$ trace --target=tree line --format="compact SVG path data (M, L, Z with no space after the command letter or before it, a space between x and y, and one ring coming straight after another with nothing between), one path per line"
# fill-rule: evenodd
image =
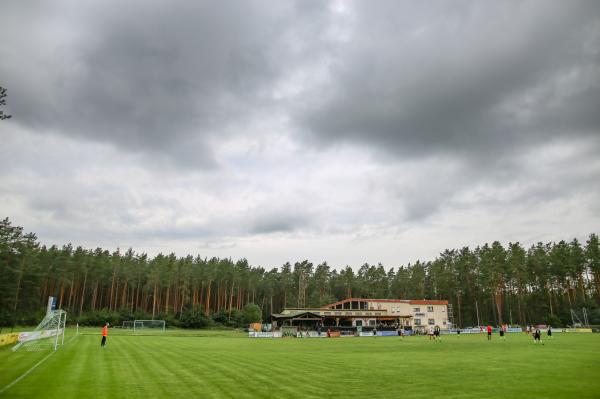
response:
M566 325L571 323L571 309L587 308L592 323L600 324L600 243L595 233L583 245L577 240L535 244L526 249L519 243L509 243L506 247L496 242L475 247L446 250L432 261L422 261L387 269L381 264L364 264L356 270L349 266L334 268L325 262L315 265L305 260L270 268L249 265L246 259L210 258L159 254L153 257L132 251L74 248L70 243L61 247L41 245L34 233L24 233L22 226L14 226L7 217L0 224L0 326L35 325L44 314L48 296L56 296L58 307L67 310L70 320L86 324L99 324L106 320L116 323L133 319L165 319L169 324L187 327L200 327L216 323L235 326L281 311L285 307L318 307L348 297L403 299L445 299L452 305L455 324L462 327L483 324L515 324L548 323Z

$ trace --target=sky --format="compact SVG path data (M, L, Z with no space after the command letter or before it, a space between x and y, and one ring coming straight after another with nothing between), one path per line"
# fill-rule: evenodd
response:
M37 234L42 243L125 250L131 246L136 252L245 258L254 266L273 267L306 259L336 268L380 263L389 268L434 258L446 248L474 247L491 241L531 243L585 238L600 231L600 2L596 1L308 1L64 1L4 0L1 7L0 85L8 91L3 111L13 117L0 122L0 216Z

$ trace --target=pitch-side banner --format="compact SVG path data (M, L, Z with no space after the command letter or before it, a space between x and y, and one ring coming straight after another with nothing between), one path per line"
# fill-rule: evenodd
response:
M249 332L249 337L252 338L281 338L282 336L281 332L277 331L275 332Z
M399 336L397 331L378 331L376 332L377 336ZM360 332L359 336L362 337L372 337L374 336L372 332Z
M58 334L62 334L62 329L50 329L52 330L47 330L28 332L23 332L19 333L18 338L18 342L24 342L56 336Z

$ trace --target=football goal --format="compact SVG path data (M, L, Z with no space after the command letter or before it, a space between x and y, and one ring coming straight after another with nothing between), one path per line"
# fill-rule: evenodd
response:
M123 321L122 328L123 329L133 329L134 323L134 321Z
M160 333L165 331L165 320L135 320L133 323L133 334L156 333L156 332Z
M53 310L48 312L44 318L34 330L29 332L23 332L19 334L19 341L11 350L16 351L22 349L29 351L36 351L48 349L52 349L57 350L58 347L64 345L64 337L66 321L66 312L62 310Z

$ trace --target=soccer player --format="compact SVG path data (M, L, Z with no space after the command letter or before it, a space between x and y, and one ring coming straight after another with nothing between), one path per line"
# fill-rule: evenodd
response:
M436 325L434 328L434 339L439 342L440 342L441 338L440 337L440 327Z
M549 324L547 331L547 333L548 339L552 339L552 330L550 325Z
M492 337L492 329L491 325L488 325L487 328L487 337L488 341L491 341Z
M102 330L102 336L101 347L105 347L106 345L106 341L108 333L108 328L109 324L110 323L106 322Z
M540 329L536 327L536 328L533 334L534 336L534 343L537 344L539 342L543 344L543 342L541 340L541 333Z
M460 338L460 334L461 332L460 328L457 328L457 338Z
M499 334L501 339L504 340L505 340L505 325L502 325L499 330Z
M429 326L431 327L428 327L428 332L429 340L432 341L430 340L434 339L434 334L433 327Z
M397 324L397 335L402 338L403 336L403 328L401 324Z

